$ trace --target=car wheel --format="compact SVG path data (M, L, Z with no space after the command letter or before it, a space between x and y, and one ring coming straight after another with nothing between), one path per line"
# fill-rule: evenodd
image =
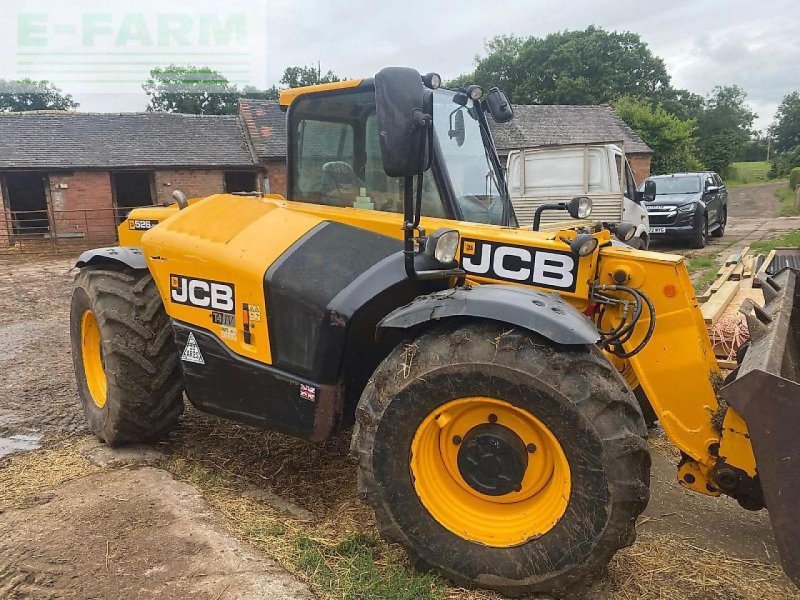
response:
M701 249L705 247L708 239L708 221L707 216L703 216L701 222L697 226L690 246L695 249Z
M725 231L727 220L727 209L723 207L721 216L719 220L719 226L712 234L713 237L719 238L723 237Z

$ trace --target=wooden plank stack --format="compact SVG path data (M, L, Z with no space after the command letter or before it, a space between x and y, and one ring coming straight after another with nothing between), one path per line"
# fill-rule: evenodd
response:
M737 314L742 303L748 298L762 306L764 302L763 293L758 287L754 287L756 257L750 253L749 245L739 253L731 254L717 273L717 277L705 292L698 297L706 326L710 335L712 329L717 322L724 317ZM730 369L735 368L735 364L728 360L728 352L719 344L715 344L714 348L720 368ZM768 260L763 264L768 264Z

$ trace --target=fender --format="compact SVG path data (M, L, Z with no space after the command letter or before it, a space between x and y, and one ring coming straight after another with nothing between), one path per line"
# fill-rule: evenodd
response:
M74 266L80 268L87 266L94 266L108 264L121 264L136 270L148 269L143 255L140 248L134 247L104 247L85 251L79 257Z
M455 288L418 297L409 304L395 310L384 318L378 325L379 332L388 329L406 329L428 322L450 317L474 317L506 322L537 333L558 344L571 345L584 345L596 343L600 337L594 323L556 294L509 285L487 284L474 287Z

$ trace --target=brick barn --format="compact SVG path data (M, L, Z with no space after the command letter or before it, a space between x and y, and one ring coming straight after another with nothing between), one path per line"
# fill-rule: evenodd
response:
M262 190L264 186L262 173L240 119L236 116L203 116L163 113L133 113L111 114L48 111L0 114L0 185L5 215L4 222L0 222L0 245L8 245L18 238L47 238L68 239L113 236L116 223L130 208L170 201L173 190L180 189L190 197L225 192Z

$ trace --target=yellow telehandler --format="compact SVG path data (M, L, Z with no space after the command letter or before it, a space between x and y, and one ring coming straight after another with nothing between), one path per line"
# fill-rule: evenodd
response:
M405 547L415 564L438 570L459 585L489 588L514 595L537 591L560 595L581 584L635 538L635 521L648 502L650 459L640 404L652 409L682 456L676 472L682 486L705 495L734 497L747 509L768 508L786 573L797 583L800 576L800 463L796 273L787 269L764 281L766 307L752 307L749 322L751 342L737 370L723 382L682 257L635 250L623 244L633 231L631 224L591 224L587 198L539 207L533 230L518 229L486 118L507 122L514 114L505 93L473 86L445 91L438 76L391 66L371 78L282 91L280 102L288 114L288 200L276 195L220 195L133 210L120 227L120 247L91 250L80 256L71 307L71 340L79 391L91 429L108 445L161 439L177 425L185 397L200 410L311 440L323 440L350 425L360 493L375 512L382 536ZM542 213L552 209L582 220L556 230L536 231ZM649 183L642 197L655 194Z

